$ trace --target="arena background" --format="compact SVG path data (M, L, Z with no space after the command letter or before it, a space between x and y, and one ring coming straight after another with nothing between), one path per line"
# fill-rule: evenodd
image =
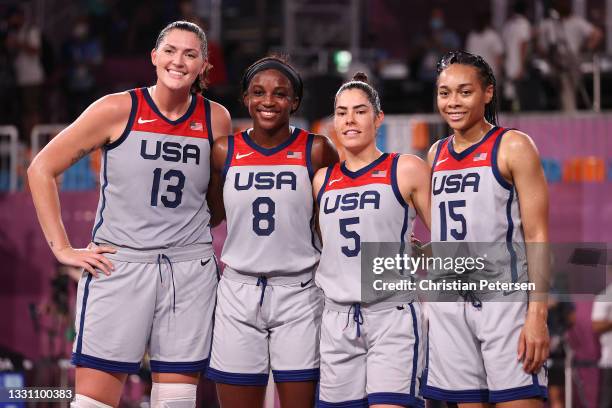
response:
M256 59L271 52L288 54L305 79L305 99L293 123L334 138L330 119L335 89L357 70L367 71L380 91L386 117L377 140L380 150L408 152L423 156L430 145L448 131L434 110L432 58L449 48L446 31L453 32L462 49L479 16L489 13L491 28L500 34L513 6L513 0L467 1L320 0L216 0L170 1L68 0L0 1L0 269L0 386L72 386L73 370L69 365L77 271L57 265L38 226L24 171L35 154L93 100L107 93L152 84L155 77L149 54L159 30L171 20L186 19L197 22L207 30L213 74L206 96L225 105L230 110L236 130L250 126L238 101L239 80L243 69ZM612 0L572 0L573 11L599 28L604 36L595 48L570 61L558 61L550 51L538 49L537 33L531 43L524 76L525 93L519 98L501 98L501 125L521 129L533 137L540 152L551 192L550 233L552 241L612 243ZM598 340L591 328L592 293L572 296L576 309L576 324L565 334L574 357L567 406L595 407L598 391ZM98 197L99 152L95 152L70 168L60 180L63 219L74 247L88 245ZM41 36L33 54L43 68L43 78L33 85L20 85L15 58L21 51L10 38L22 27L36 28ZM577 111L562 111L558 81L564 71L578 72ZM136 407L147 403L148 375L144 370L141 376L130 376L121 406ZM549 14L553 1L526 0L526 15L535 30ZM199 393L199 406L216 407L213 384L203 381ZM225 233L223 225L214 230L216 250L221 247ZM428 241L424 227L418 226L418 237ZM504 93L505 79L500 75L498 90ZM274 393L271 388L267 406L274 406ZM444 27L434 24L444 18Z

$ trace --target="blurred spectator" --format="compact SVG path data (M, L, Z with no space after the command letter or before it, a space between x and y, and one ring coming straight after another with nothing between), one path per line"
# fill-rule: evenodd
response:
M547 56L560 84L560 99L562 110L571 112L576 110L576 90L583 91L582 76L580 65L583 50L593 51L601 41L603 37L601 30L583 18L573 14L570 0L556 0L553 4L553 8L550 12L550 17L541 23L538 34L538 44L541 51Z
M432 11L430 21L430 31L429 36L425 41L425 53L421 62L419 73L419 79L427 82L434 83L437 74L436 69L437 63L441 57L449 51L454 50L459 50L462 46L458 35L451 29L446 27L444 13L442 8L435 7Z
M33 22L26 18L25 11L20 7L16 7L9 12L6 42L6 47L14 56L14 68L19 95L20 135L22 140L28 142L32 127L39 122L40 103L42 94L41 89L44 83L45 77L42 61L42 38L40 29Z
M73 121L95 98L96 82L96 69L102 61L103 56L101 43L99 39L91 34L89 22L86 17L81 17L75 23L71 34L68 40L63 44L63 51L65 67L65 87L69 117L69 121Z
M481 12L477 14L475 21L475 30L471 31L468 35L466 43L466 50L473 54L479 55L484 58L486 62L490 65L496 78L501 78L501 68L503 60L504 45L500 36L491 26L491 16L490 12Z
M600 373L600 383L599 408L612 408L612 285L609 285L604 292L595 298L592 311L592 326L594 331L599 337L601 348L601 357L599 361Z
M565 364L567 341L567 333L574 324L576 317L574 304L570 302L560 302L556 300L554 295L549 296L548 317L547 321L549 330L550 340L550 348L548 372L549 408L564 408L565 372Z
M526 17L527 6L525 1L521 0L517 0L513 5L511 17L505 22L502 31L502 36L505 42L505 60L504 64L505 78L503 93L504 98L510 101L513 111L520 110L526 99L527 57L532 34L531 24Z

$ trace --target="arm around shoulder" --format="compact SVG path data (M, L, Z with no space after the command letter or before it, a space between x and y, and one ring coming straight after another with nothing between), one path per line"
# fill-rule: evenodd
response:
M222 222L225 217L225 211L223 197L223 173L228 153L228 136L217 138L213 146L211 154L211 162L210 179L207 194L207 200L209 208L211 212L211 226L215 226Z
M430 195L431 175L430 167L420 158L411 154L404 154L399 157L397 165L397 180L401 195L407 203L413 206L429 230L430 227L430 203L431 199Z

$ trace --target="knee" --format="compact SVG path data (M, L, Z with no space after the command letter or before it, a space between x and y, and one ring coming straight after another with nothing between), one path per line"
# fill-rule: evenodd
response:
M154 382L152 387L151 396L151 408L195 408L197 391L197 385L193 384L179 383L162 383Z

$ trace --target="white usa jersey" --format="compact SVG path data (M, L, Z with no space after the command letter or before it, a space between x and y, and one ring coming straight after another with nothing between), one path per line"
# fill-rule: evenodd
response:
M517 282L525 280L527 268L522 227L517 193L513 185L503 178L497 164L498 149L503 136L509 130L494 126L480 141L458 154L454 149L452 136L443 139L439 142L432 168L431 231L431 242L464 241L473 249L478 248L470 255L484 257L486 279Z
M371 274L372 270L362 271L361 256L361 242L375 242L400 243L400 251L409 245L415 212L403 199L397 183L397 162L400 154L386 153L366 167L354 172L345 167L345 163L339 164L329 167L323 184L317 198L319 209L319 223L323 245L320 262L315 277L316 284L323 289L326 297L337 303L355 303L364 301L361 284L365 274Z
M222 261L233 269L243 273L262 275L300 273L315 266L319 259L319 251L315 244L313 228L314 206L312 195L312 179L311 152L314 135L295 127L289 139L275 148L263 148L253 141L247 131L229 137L227 157L224 170L224 184L223 191L227 222L227 236L222 253Z

